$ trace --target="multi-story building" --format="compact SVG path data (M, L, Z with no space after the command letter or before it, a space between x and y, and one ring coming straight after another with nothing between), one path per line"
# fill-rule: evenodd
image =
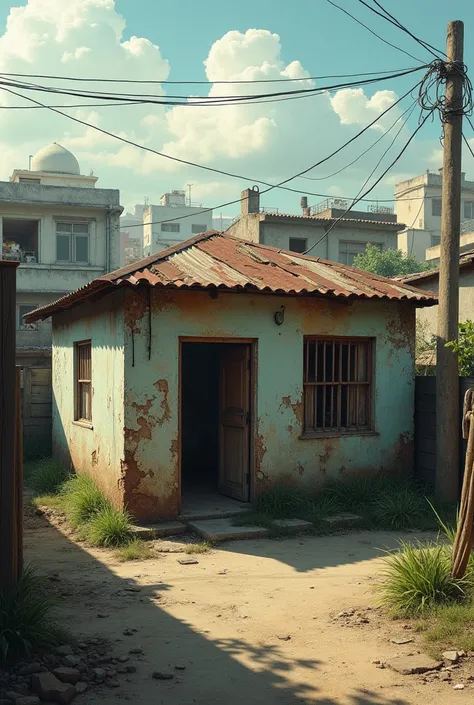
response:
M442 168L437 174L428 170L423 174L395 185L395 210L399 221L405 223L407 227L398 234L398 248L408 254L413 254L421 261L435 259L441 233L442 174ZM461 222L474 219L474 181L467 181L463 172L461 178ZM430 248L436 248L430 252Z
M277 208L260 208L260 194L257 186L242 192L240 217L228 228L227 233L249 241L262 243L303 254L311 247L311 255L352 265L357 254L365 252L367 244L373 244L383 250L397 247L397 232L405 226L397 222L397 217L389 209L373 207L368 211L347 210L350 203L342 199L330 199L308 208L306 196L301 199L302 215L279 213ZM328 229L337 222L336 226L326 235Z
M187 239L192 236L212 229L212 209L203 209L202 204L192 204L186 197L184 190L173 190L162 195L160 205L149 205L143 215L143 255L147 256Z
M25 324L22 316L38 307L50 303L94 279L120 266L119 219L122 209L119 203L119 190L94 188L98 177L82 175L77 160L71 152L56 143L44 147L32 158L30 169L15 169L9 182L0 182L0 250L3 258L20 262L17 272L17 362L23 369L25 425L31 419L31 433L41 435L46 427L50 428L51 399L49 394L51 373L51 328L49 323Z

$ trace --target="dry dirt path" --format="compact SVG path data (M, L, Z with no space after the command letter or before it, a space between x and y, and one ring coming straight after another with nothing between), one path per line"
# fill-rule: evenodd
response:
M426 684L417 676L408 677L377 668L373 661L383 661L398 654L412 653L419 648L417 635L403 630L403 623L386 621L377 609L373 590L380 564L380 547L396 545L395 534L382 532L356 532L338 536L232 542L206 554L196 556L197 565L179 565L182 554L162 554L156 560L121 564L107 551L86 549L71 541L63 531L39 517L29 517L25 531L26 561L34 561L45 575L57 573L60 580L48 583L59 597L58 618L76 634L105 636L111 640L118 655L142 646L144 655L130 657L138 672L120 679L120 688L77 696L77 705L97 702L110 705L126 700L143 705L293 705L300 703L327 705L451 705L471 700L474 690L453 691L452 684L439 682ZM390 643L390 638L410 634L415 642L400 647ZM173 672L173 680L153 680L152 671ZM356 610L352 617L336 617L338 612ZM123 631L135 629L129 637Z

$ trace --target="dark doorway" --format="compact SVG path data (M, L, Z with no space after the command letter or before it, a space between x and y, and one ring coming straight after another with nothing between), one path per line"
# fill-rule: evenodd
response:
M219 493L245 502L249 500L250 465L250 344L243 343L195 342L182 342L181 354L181 486L183 495L194 493Z

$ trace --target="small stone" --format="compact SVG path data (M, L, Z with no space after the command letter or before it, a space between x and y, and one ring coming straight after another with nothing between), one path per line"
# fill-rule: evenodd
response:
M23 676L30 675L36 673L42 672L43 668L41 664L37 662L27 664L21 667L18 672L18 676Z
M73 655L74 653L73 648L68 644L57 646L54 650L55 653L61 656Z
M175 669L179 671L184 671L186 668L186 666L182 665L175 665Z
M167 672L166 672L157 671L153 672L152 677L153 679L162 680L170 680L174 678L174 674Z
M17 698L15 701L15 705L40 705L41 701L39 697L35 695L27 695Z
M122 663L124 663L128 661L129 660L129 656L127 655L122 655L118 657L118 661Z
M459 655L458 651L447 651L442 654L444 660L448 661L452 663L456 663L459 659Z
M143 654L143 648L139 646L132 648L129 651L130 654Z
M134 632L130 629L125 629L123 632L124 635L127 636L133 636Z
M97 681L101 681L105 680L106 674L105 670L101 668L95 668L91 670L94 676L94 677Z
M116 688L120 687L120 685L118 681L108 678L106 678L105 683L105 685L111 688Z
M184 558L178 559L178 563L179 563L182 565L192 565L197 564L200 562L196 559L191 557L187 558Z
M465 689L465 685L463 683L459 683L453 686L454 691L455 690L463 690Z
M99 618L104 619L109 617L109 614L105 613L98 613L97 616Z
M126 668L127 672L130 673L136 673L137 669L137 667L133 665L127 665Z
M387 662L387 666L393 670L403 675L420 674L431 671L437 670L442 666L442 662L434 660L422 654L415 654L408 656L402 656L396 657Z
M125 587L124 590L128 592L140 592L141 590L141 588L136 586L132 586L128 587Z
M392 643L398 645L403 645L408 644L413 642L413 638L394 638L389 641Z
M70 683L74 685L80 680L80 671L77 669L63 666L53 670L53 674L63 683Z
M122 666L117 669L117 673L120 674L124 674L128 673L127 667Z
M65 666L74 667L80 664L81 660L81 657L73 654L74 655L66 655L63 659L63 663Z
M277 638L282 641L287 641L291 640L291 636L289 635L277 635Z
M355 614L355 610L346 610L339 612L337 615L338 618L349 617L353 616Z
M21 695L26 696L30 694L30 690L27 684L25 683L17 683L16 687L16 691Z
M31 678L32 689L39 695L42 700L51 700L62 705L68 705L71 700L75 697L76 691L73 685L68 683L62 683L56 676L49 672L38 674L33 674Z
M76 692L80 694L81 693L85 692L88 688L88 684L82 681L79 681L81 682L76 683L75 688L76 688Z

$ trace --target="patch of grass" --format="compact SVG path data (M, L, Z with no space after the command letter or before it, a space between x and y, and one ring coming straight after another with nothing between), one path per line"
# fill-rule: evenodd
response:
M337 502L335 498L328 494L324 493L310 505L309 509L303 518L312 522L315 526L319 528L324 525L324 519L329 516L337 514L340 510Z
M149 543L136 538L134 538L126 545L118 549L115 553L116 558L121 562L146 560L157 557L157 555L153 550Z
M277 484L255 497L254 508L257 513L264 514L273 518L288 518L300 516L307 513L310 503L310 497L307 491L300 487L281 484Z
M213 547L212 543L205 541L200 542L187 544L187 545L185 550L186 554L201 554L209 552Z
M64 495L60 494L53 494L51 495L42 495L35 497L31 499L31 503L35 506L39 508L47 507L47 508L55 510L59 512L65 512L65 499Z
M84 474L75 476L64 483L62 491L64 496L64 503L66 515L69 522L75 529L89 522L95 515L103 510L112 508L110 503L96 485L92 478Z
M391 488L385 493L377 497L372 505L373 517L377 525L396 530L401 530L416 526L418 521L421 519L426 511L426 501L422 496L408 487L404 487L398 488Z
M8 596L0 593L0 665L10 659L26 655L39 648L59 643L56 628L51 624L50 614L52 607L52 601L41 593L41 580L33 568L27 566L12 592Z
M381 603L388 607L396 614L410 616L419 616L436 607L465 599L471 586L468 578L456 579L451 576L451 551L449 546L437 543L425 544L400 542L400 551L388 553L385 559L385 567L382 573L384 581L379 588L381 595Z
M266 528L271 528L273 524L272 518L262 512L259 512L250 510L248 511L243 511L236 516L232 518L232 524L235 526L258 526Z
M47 494L55 494L59 492L63 483L67 480L68 474L66 470L57 462L50 458L44 458L31 465L28 474L28 483L35 493L42 495Z
M129 545L133 537L131 522L131 515L127 512L123 510L118 510L107 504L94 513L88 522L82 525L80 529L80 535L92 544L96 546L105 547L117 547Z
M380 497L387 492L393 481L383 476L356 476L328 482L325 492L333 499L339 511L351 512L364 515L370 513L373 503Z
M428 620L424 636L424 641L431 656L438 657L444 650L463 649L467 652L474 650L474 603L471 601L464 604L451 604L447 606L439 607L434 611L432 617Z

